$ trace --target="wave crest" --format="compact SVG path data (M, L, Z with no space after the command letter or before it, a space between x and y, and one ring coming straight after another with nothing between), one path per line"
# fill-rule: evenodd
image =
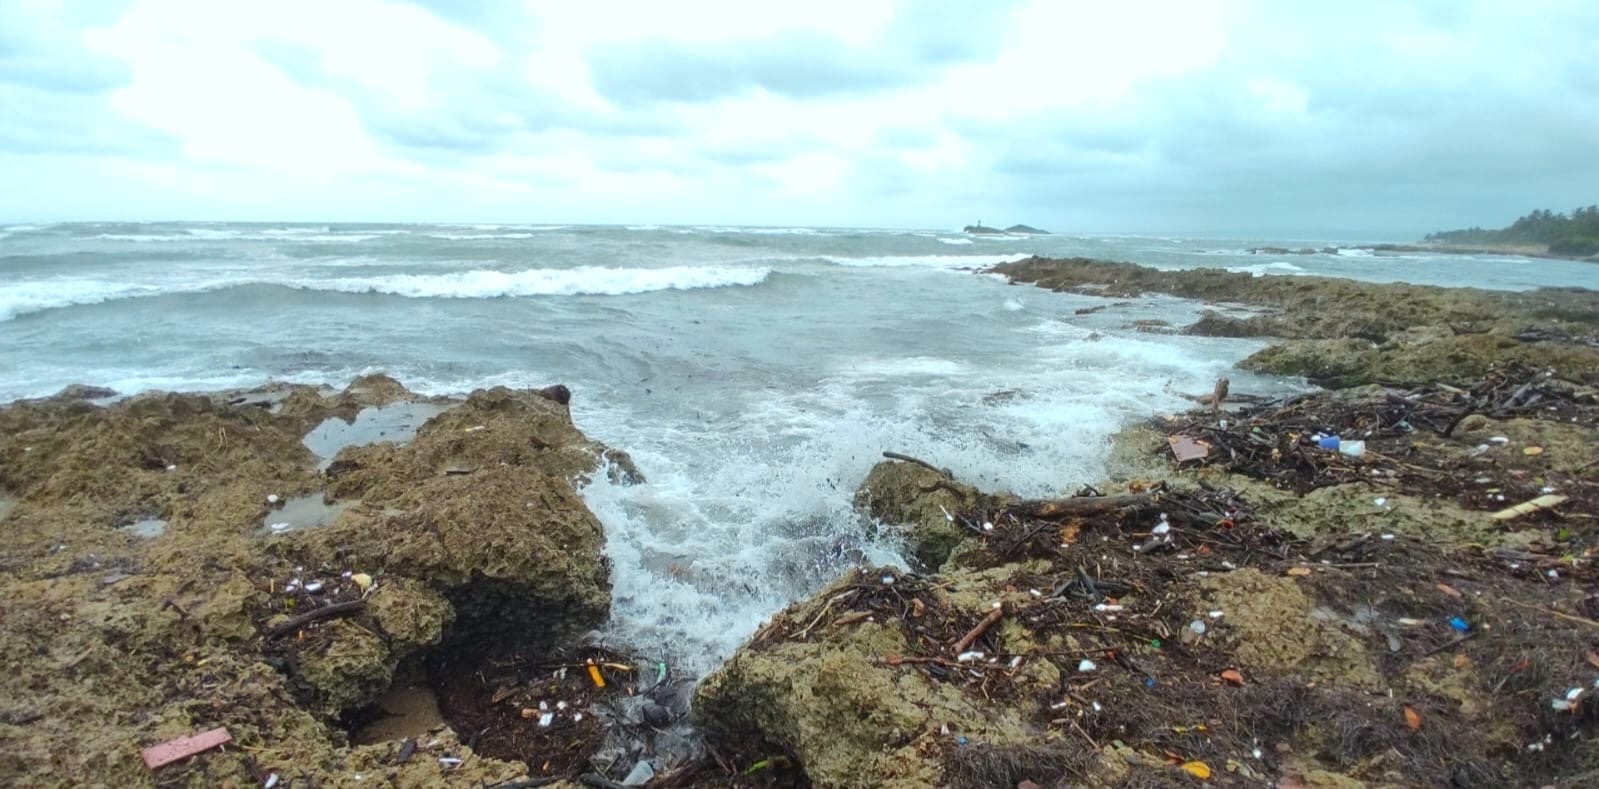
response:
M684 290L761 284L771 272L768 268L678 266L655 268L586 267L565 269L533 269L511 272L480 270L432 275L397 275L384 277L340 279L289 285L300 289L385 294L417 298L485 298L550 295L623 295L668 290Z

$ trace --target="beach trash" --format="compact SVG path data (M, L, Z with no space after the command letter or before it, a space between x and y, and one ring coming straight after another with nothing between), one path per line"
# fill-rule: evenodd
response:
M1459 616L1450 618L1449 623L1452 629L1464 633L1470 631L1470 625L1465 619Z
M142 750L141 757L148 768L153 770L165 765L222 745L232 741L231 735L225 727L219 727L204 732L174 739Z
M1353 457L1361 457L1365 452L1365 442L1360 440L1341 443L1337 448L1340 454Z
M655 778L655 771L647 759L640 759L621 782L622 786L643 786Z
M1174 457L1179 463L1206 458L1210 450L1210 444L1185 435L1175 435L1168 438L1168 442L1171 448Z
M1321 436L1317 438L1317 445L1322 449L1332 451L1336 451L1340 449L1340 438L1337 436Z

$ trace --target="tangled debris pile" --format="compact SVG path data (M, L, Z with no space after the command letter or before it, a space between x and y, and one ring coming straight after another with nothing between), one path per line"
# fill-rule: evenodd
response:
M1467 511L1486 510L1511 529L1553 523L1569 548L1591 547L1599 511L1599 381L1568 381L1549 371L1518 364L1495 371L1463 387L1435 384L1404 391L1373 387L1337 393L1306 395L1217 415L1197 413L1156 424L1167 433L1178 463L1230 471L1303 496L1317 489L1365 483L1382 499L1384 490L1453 503Z
M1141 461L1116 492L1036 502L971 492L930 464L884 463L868 479L873 512L923 513L934 496L944 513L952 497L978 506L946 514L965 534L931 575L866 568L777 616L699 690L695 709L710 727L759 735L793 752L816 783L831 786L1089 786L1238 785L1581 785L1599 774L1599 597L1594 592L1594 504L1592 390L1536 370L1511 368L1464 388L1325 393L1225 412L1206 408L1158 425L1207 448L1205 459L1178 462L1163 431L1128 431ZM1552 487L1570 499L1507 521L1492 518L1520 495ZM1358 455L1323 447L1316 433L1367 443ZM920 481L891 487L903 499L883 500L896 476ZM1505 442L1477 438L1486 432L1505 432Z

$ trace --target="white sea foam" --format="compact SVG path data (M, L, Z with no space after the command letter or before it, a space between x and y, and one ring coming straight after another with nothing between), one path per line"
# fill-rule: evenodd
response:
M530 232L512 232L502 233L480 232L463 233L438 231L425 234L431 238L446 240L495 240L504 239L513 240L534 238L534 234Z
M1226 267L1227 271L1235 273L1248 273L1257 277L1272 275L1308 275L1312 273L1305 269L1292 263L1278 261L1268 263Z
M975 242L968 238L949 238L941 237L936 239L941 243L952 245L971 245Z
M1012 254L1010 255L932 255L910 256L876 256L858 257L824 256L823 259L840 266L863 268L885 268L910 267L956 269L985 267L1028 258L1028 254Z
M1204 389L1227 364L1152 340L1113 340L1044 343L1049 352L1002 366L925 356L902 357L884 353L850 357L814 385L738 392L737 419L714 425L657 421L641 432L637 415L596 403L576 416L589 434L627 448L650 478L647 484L623 488L600 479L584 491L585 499L605 525L615 598L607 635L623 643L662 651L692 674L705 671L727 657L766 617L857 563L899 563L894 542L871 539L849 503L854 491L884 449L893 449L951 467L960 479L1029 496L1056 495L1102 476L1106 440L1127 419L1184 403L1171 392ZM1019 394L996 404L983 398L1000 387Z
M654 268L585 267L565 269L532 269L510 272L483 269L435 275L396 275L383 277L330 279L286 284L299 289L388 294L417 298L482 298L565 295L621 295L661 291L757 285L770 275L769 268L681 266Z
M7 283L0 291L0 322L23 315L53 309L172 294L199 293L255 284L284 286L298 290L388 294L416 298L486 298L530 296L619 295L661 291L756 285L766 280L772 270L764 267L689 267L639 268L589 267L566 269L534 269L519 271L475 270L445 274L301 279L290 276L252 276L245 272L219 273L209 277L183 280L120 281L107 279L63 277ZM370 265L377 262L351 258L332 265L344 266Z
M7 283L0 291L0 321L7 321L22 315L53 309L159 295L166 293L202 292L227 286L228 282L212 280L193 281L181 284L143 283L87 278L54 278L50 279Z

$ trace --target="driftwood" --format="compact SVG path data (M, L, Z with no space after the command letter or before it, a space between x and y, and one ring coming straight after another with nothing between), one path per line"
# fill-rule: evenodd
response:
M967 633L953 646L952 651L958 655L964 652L993 625L999 621L1004 615L1003 607L995 608Z
M1495 520L1510 520L1559 506L1567 501L1568 497L1560 495L1544 495L1496 512L1491 517Z
M1153 499L1148 493L1127 495L1035 500L1026 500L1015 503L1006 508L1006 514L1024 518L1043 519L1056 519L1068 517L1114 513L1126 509L1153 506Z
M945 477L953 479L953 474L949 469L939 468L926 461L900 453L886 451L882 453L884 458L911 463L922 466L935 472L940 474Z
M366 606L366 600L362 599L335 604L316 609L294 617L273 628L266 636L266 640L272 640L296 631L307 624L324 619L352 614L364 610Z

